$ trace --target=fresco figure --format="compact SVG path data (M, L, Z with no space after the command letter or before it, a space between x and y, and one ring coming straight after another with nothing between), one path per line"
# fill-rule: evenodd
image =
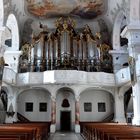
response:
M27 12L35 16L40 17L48 18L50 17L67 16L77 16L82 18L91 19L95 18L100 15L105 11L105 0L104 1L98 0L82 1L84 0L26 0L26 5L25 9L27 9Z

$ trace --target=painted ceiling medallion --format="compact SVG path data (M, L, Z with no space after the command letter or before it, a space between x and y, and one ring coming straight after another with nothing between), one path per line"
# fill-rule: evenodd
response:
M105 0L26 0L25 8L27 12L35 16L45 18L55 17L62 16L74 16L83 18L87 19L91 19L95 18L100 15L104 13L105 9Z

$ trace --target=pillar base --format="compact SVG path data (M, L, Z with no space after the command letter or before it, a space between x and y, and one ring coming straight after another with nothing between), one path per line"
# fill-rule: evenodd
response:
M115 122L122 123L126 123L126 118L122 117L117 118L119 117L115 118L114 121Z
M79 124L75 124L75 133L80 133L80 125Z
M16 115L12 116L14 117L8 116L6 114L5 123L13 123L18 121L17 116Z
M56 124L51 124L50 129L50 133L55 133L56 131Z
M140 125L140 118L138 118L134 117L132 121L132 124L135 125Z

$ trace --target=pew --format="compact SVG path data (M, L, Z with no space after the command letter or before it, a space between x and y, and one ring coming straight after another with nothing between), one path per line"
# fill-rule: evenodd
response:
M81 131L82 135L84 138L84 139L89 140L119 140L140 139L140 127L123 124L115 123L109 123L93 122L80 122L81 127Z
M47 140L49 135L50 127L50 122L31 122L27 123L22 123L6 124L1 124L0 127L0 140L9 138L9 140L11 139L16 140Z
M36 139L35 137L36 131L37 130L33 128L19 127L21 126L16 127L18 126L14 127L16 126L0 126L0 138L2 139L7 138L11 139L10 138L21 140L29 140Z
M24 123L14 123L14 125L23 126L31 127L35 127L37 130L36 136L38 140L41 140L45 138L46 140L49 136L50 132L50 128L51 122L28 122Z

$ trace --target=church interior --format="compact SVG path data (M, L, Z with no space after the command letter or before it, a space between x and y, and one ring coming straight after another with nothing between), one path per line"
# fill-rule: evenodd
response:
M118 129L122 128L124 131L122 140L128 139L127 135L133 128L135 133L131 135L131 139L135 138L140 139L140 129L136 126L140 126L140 80L139 82L140 74L140 0L135 0L135 2L131 0L0 0L0 140L17 140L17 134L19 132L18 140L43 140L48 139L49 135L58 132L64 131L73 132L76 134L80 134L87 140L99 139L104 140L107 135L109 140L119 140L115 134L109 138L110 130L116 125L115 132L121 134ZM109 129L105 136L102 136L103 128ZM26 128L29 134L25 135L21 134ZM6 139L7 131L10 136ZM102 129L97 133L100 125ZM37 136L34 138L33 132Z

